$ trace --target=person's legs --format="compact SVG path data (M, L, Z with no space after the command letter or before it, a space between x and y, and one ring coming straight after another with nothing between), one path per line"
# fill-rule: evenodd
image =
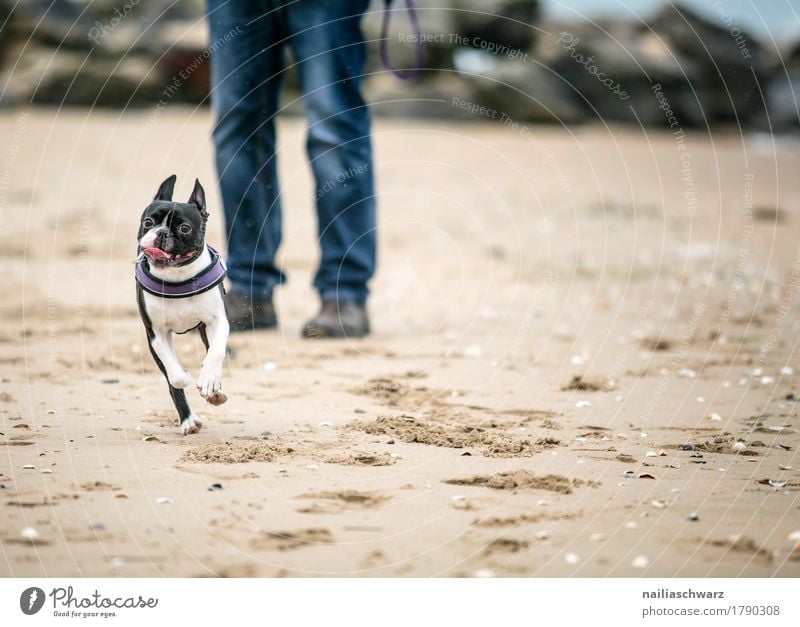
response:
M324 301L352 302L363 306L368 294L367 283L375 271L376 239L376 221L369 111L360 91L365 52L360 20L369 0L341 0L326 2L315 0L298 0L285 6L288 41L296 62L308 125L307 150L315 178L321 262L313 283Z
M265 302L271 299L272 289L284 280L282 272L275 264L275 255L281 239L281 210L276 166L274 117L277 111L283 59L282 30L278 14L267 1L207 0L211 47L211 101L215 122L213 136L216 152L216 162L223 202L227 235L228 273L235 308L237 295L243 304Z

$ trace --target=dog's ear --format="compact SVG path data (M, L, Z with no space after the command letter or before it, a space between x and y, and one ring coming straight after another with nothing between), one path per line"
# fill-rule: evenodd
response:
M174 174L166 179L160 186L153 200L171 201L173 196L174 189L177 177Z
M200 212L203 217L207 217L205 193L203 188L198 179L196 179L193 191L188 202L197 206Z

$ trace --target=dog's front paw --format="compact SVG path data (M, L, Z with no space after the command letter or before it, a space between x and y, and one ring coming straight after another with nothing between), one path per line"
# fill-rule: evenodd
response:
M175 388L179 389L183 389L189 386L192 382L192 378L190 374L186 371L182 371L177 373L172 374L168 377L170 385Z
M202 423L198 417L193 413L187 418L187 419L181 422L180 428L183 435L195 434L199 432L202 427Z
M197 383L197 387L202 397L206 399L211 404L216 405L220 405L227 400L227 396L222 392L221 385L221 381L222 375L221 368L217 368L204 366L201 370Z

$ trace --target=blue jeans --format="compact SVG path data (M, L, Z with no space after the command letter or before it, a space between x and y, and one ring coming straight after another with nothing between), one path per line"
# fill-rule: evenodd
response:
M376 220L369 110L359 90L366 51L359 22L370 1L366 0L207 0L211 57L211 101L215 122L213 136L226 225L229 277L232 289L255 298L270 296L274 287L286 280L275 260L281 237L281 197L278 185L275 124L287 47L291 53L303 95L303 105L308 124L307 151L316 184L315 195L321 260L313 283L322 298L365 302L368 292L367 283L374 273L376 250Z

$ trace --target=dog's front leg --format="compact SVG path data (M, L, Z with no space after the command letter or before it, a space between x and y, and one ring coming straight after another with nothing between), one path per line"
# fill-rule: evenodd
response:
M186 388L191 382L192 378L190 374L183 369L179 362L174 350L171 338L168 334L154 330L154 334L150 341L151 347L160 360L164 367L167 378L170 385L175 388L180 389Z
M222 390L221 380L223 363L226 352L226 348L229 331L229 325L227 317L223 314L214 318L205 328L208 343L206 356L203 361L197 383L200 393L211 405L220 405L227 401L227 396Z

